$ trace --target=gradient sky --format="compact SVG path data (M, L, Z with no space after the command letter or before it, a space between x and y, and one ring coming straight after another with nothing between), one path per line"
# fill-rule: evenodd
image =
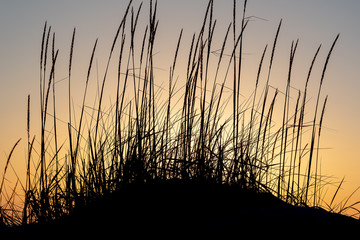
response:
M360 106L360 27L360 0L248 0L247 16L257 16L249 24L244 45L245 50L244 61L249 63L249 72L253 71L251 63L257 65L264 47L267 43L271 45L280 19L283 18L283 26L280 34L274 67L274 76L271 84L282 89L281 80L287 72L289 52L292 40L299 38L299 47L295 60L293 88L302 88L307 69L319 44L324 44L316 67L321 70L327 52L336 35L341 34L329 64L324 84L322 97L329 95L328 103L324 122L325 127L322 139L322 147L331 149L321 151L323 173L337 177L337 181L345 176L345 183L342 197L348 195L360 185ZM97 61L101 70L117 27L128 1L116 0L97 1L93 0L31 0L1 0L0 6L0 170L4 165L7 156L16 140L21 137L26 139L26 109L27 95L32 94L32 121L35 125L39 117L37 106L39 101L38 88L40 48L43 25L46 20L56 33L56 45L60 50L60 59L66 67L73 27L77 27L77 36L75 45L74 68L84 73L88 63L93 43L99 37ZM165 58L173 53L180 30L184 28L184 44L189 44L193 33L199 30L208 0L158 0L159 15L158 46L159 55L157 64L159 68L169 69L169 62ZM219 36L217 45L221 47L223 36L232 17L232 0L215 0L215 17L218 21L217 28ZM26 141L17 149L19 158L15 160L14 166L25 165ZM57 76L58 80L66 77L68 72L59 70ZM66 83L58 82L59 89L66 88ZM238 1L239 18L243 1ZM148 1L144 1L144 12L147 13ZM244 82L244 90L253 86ZM141 1L135 0L133 5L137 7ZM83 85L74 83L75 89ZM353 200L360 200L360 193ZM40 135L35 130L31 134Z

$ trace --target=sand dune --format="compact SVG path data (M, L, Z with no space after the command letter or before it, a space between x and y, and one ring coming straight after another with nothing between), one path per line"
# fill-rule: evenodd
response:
M87 206L76 210L72 215L51 223L30 225L3 229L1 234L11 234L11 237L24 237L28 239L134 239L152 237L164 239L175 239L179 237L183 239L188 239L219 236L223 237L228 236L240 237L249 236L257 237L264 236L282 236L286 233L292 233L292 236L311 235L327 236L325 234L347 234L360 231L360 221L342 215L331 213L321 209L291 206L268 193L258 193L247 190L243 190L236 186L229 186L213 184L166 182L168 183L146 184L125 186L121 190Z

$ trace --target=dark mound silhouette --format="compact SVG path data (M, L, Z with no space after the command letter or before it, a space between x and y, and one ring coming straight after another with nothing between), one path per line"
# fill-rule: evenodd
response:
M143 184L131 184L123 186L120 190L103 197L84 207L76 209L73 214L52 222L7 228L0 230L3 236L8 234L12 239L19 237L27 239L135 239L143 237L152 237L164 239L174 239L180 237L184 239L191 239L197 236L201 238L207 236L242 236L250 233L256 236L277 235L277 233L287 231L297 235L319 232L326 233L332 232L347 233L360 230L360 221L338 214L330 213L324 210L304 207L295 207L287 204L270 194L241 189L237 186L192 182L176 181L171 181Z

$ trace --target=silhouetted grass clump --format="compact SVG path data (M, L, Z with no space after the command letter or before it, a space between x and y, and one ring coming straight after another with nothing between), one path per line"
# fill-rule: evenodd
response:
M183 36L181 31L175 47L173 62L169 63L168 89L158 88L155 71L154 48L158 26L157 13L157 2L150 1L149 21L143 33L139 32L138 25L142 7L134 8L130 2L116 32L108 57L104 74L99 86L96 104L91 109L86 104L88 85L94 68L93 63L97 50L97 39L93 47L86 77L81 108L76 118L71 98L72 74L72 62L76 32L74 28L71 44L68 71L69 110L67 123L68 137L66 144L58 144L58 117L55 98L55 74L58 52L55 48L55 35L45 23L42 39L40 65L40 87L41 129L39 150L35 145L35 137L30 137L30 95L28 99L28 135L27 178L23 187L25 196L21 210L11 207L11 196L0 211L1 223L6 225L45 222L63 217L102 198L120 191L130 184L156 183L166 181L174 181L233 186L246 191L271 193L283 201L294 205L317 206L322 205L319 192L323 186L318 168L317 154L326 103L321 97L321 91L330 57L338 38L336 37L329 51L322 71L315 108L311 120L306 120L308 85L320 48L316 52L310 65L304 89L297 94L296 105L290 104L290 97L293 63L299 41L294 41L291 46L285 92L280 94L280 90L270 91L271 70L276 57L277 40L281 34L281 20L278 26L273 43L265 47L259 62L254 91L249 99L241 99L240 84L243 80L243 37L248 25L245 0L240 26L236 24L236 5L234 0L233 22L229 24L220 50L213 54L213 37L216 30L216 21L213 17L213 1L209 0L200 32L193 35L187 58L185 84L183 88L177 89L177 64ZM110 107L104 106L104 92L112 62L117 62L117 85L113 88L115 99ZM274 110L280 98L282 102L281 124L274 125ZM264 70L266 74L265 87L260 94L259 83ZM229 99L224 95L229 83L233 87ZM230 57L225 56L225 50L231 48ZM231 112L226 118L226 109L229 105ZM10 153L4 175L11 157ZM1 195L3 186L4 179L0 187ZM177 97L181 91L181 99ZM39 158L34 156L35 150Z

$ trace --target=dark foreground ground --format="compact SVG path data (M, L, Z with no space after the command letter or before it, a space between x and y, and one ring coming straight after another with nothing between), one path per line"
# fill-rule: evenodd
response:
M269 194L241 190L235 186L230 186L193 183L189 184L172 182L154 184L126 186L120 191L96 202L85 208L78 209L74 214L55 222L0 229L0 239L229 239L239 239L246 238L256 239L267 236L274 236L281 239L304 237L317 238L323 239L328 236L335 237L353 236L355 240L360 238L360 221L341 215L330 213L320 209L290 206Z

